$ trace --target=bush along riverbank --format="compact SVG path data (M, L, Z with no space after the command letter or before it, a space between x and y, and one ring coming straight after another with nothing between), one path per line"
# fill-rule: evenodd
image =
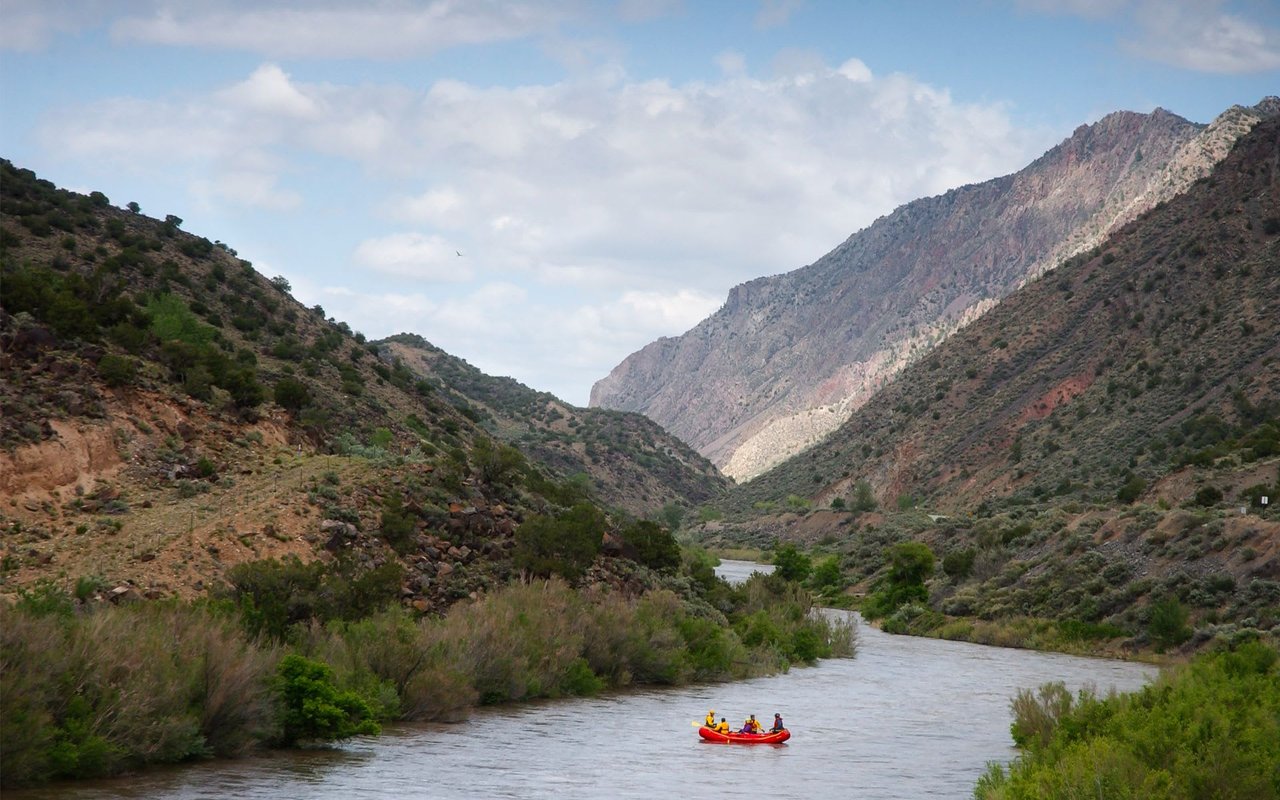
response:
M1049 800L1090 797L1186 800L1211 797L1226 800L1273 800L1280 797L1280 652L1259 641L1251 640L1198 656L1189 663L1166 671L1151 685L1138 692L1101 698L1085 690L1074 698L1061 683L1043 685L1038 692L1022 691L1013 701L1013 737L1023 754L1007 768L992 763L974 791L976 800Z
M686 575L665 578L666 586L629 594L593 584L576 588L559 579L513 584L455 606L445 616L417 618L395 605L353 613L290 615L306 597L284 578L301 565L259 561L256 595L188 603L166 602L84 608L49 584L23 594L15 605L0 604L0 747L5 788L55 779L112 775L152 764L239 755L259 747L285 747L378 732L380 723L396 720L463 720L472 706L544 697L587 695L609 688L738 679L785 670L792 664L853 653L853 632L812 613L807 593L761 575L736 588L710 575L710 565L694 558Z

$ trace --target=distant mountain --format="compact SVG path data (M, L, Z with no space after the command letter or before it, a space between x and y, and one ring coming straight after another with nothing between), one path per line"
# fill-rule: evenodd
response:
M1156 607L1184 615L1173 641L1195 647L1235 635L1280 634L1280 629L1280 361L1280 117L1258 123L1209 174L1100 243L1009 295L997 306L900 373L824 441L731 491L719 507L724 519L703 525L695 533L706 545L767 546L782 539L836 554L860 591L873 590L887 567L886 548L909 539L926 544L938 558L926 605L909 607L884 624L894 630L936 633L992 643L1060 647L1093 639L1125 639L1131 647L1169 633L1155 625Z
M746 480L823 439L897 373L994 306L1003 297L1068 257L1096 246L1104 237L1207 174L1243 132L1280 110L1280 99L1268 98L1253 108L1233 107L1208 126L1199 126L1160 109L1147 115L1120 111L1075 131L1072 136L1018 173L909 203L855 235L813 264L779 276L757 279L734 288L722 308L683 336L658 340L629 357L593 387L590 405L642 412L694 446L735 479Z
M547 465L560 475L585 477L603 501L641 517L671 503L689 509L720 498L729 483L707 459L642 414L574 407L545 392L536 391L508 377L492 377L413 334L400 334L379 342L385 360L398 361L439 389L439 394L505 442L512 443L538 463Z
M751 504L795 493L821 501L853 495L854 483L866 480L883 503L909 495L949 513L979 506L986 498L1068 496L1108 503L1132 475L1153 486L1183 465L1212 461L1215 446L1247 440L1251 430L1280 416L1280 117L1258 125L1211 175L1116 233L1101 245L1023 287L893 379L823 442L731 492L732 507L744 512ZM1274 443L1262 446L1261 456L1280 456Z

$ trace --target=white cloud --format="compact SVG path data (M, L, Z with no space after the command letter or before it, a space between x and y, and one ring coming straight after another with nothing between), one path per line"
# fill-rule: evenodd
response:
M459 254L458 249L438 236L410 232L393 234L360 242L353 255L356 263L384 274L430 282L465 282L471 280L473 273L469 261Z
M578 386L567 399L585 403L586 388L630 352L659 336L680 334L717 307L731 285L802 266L901 203L1016 170L1052 143L1045 134L1015 129L1002 106L957 103L946 93L899 74L880 77L854 58L833 69L805 54L803 68L764 80L739 71L712 82L585 80L504 89L443 80L424 89L309 82L268 63L221 90L161 101L118 99L73 109L46 121L41 132L47 147L75 158L188 176L192 192L207 205L249 205L284 212L304 199L293 181L305 181L308 208L334 197L363 204L392 229L371 228L365 214L353 212L336 235L333 264L307 264L307 270L328 269L327 285L359 285L362 300L318 299L331 313L376 336L391 319L477 364L502 369L539 388ZM431 305L421 299L421 281L433 284ZM471 281L508 290L481 292ZM280 253L270 259L289 269Z
M1026 10L1042 13L1075 15L1088 19L1120 18L1132 29L1122 45L1128 52L1142 58L1192 71L1219 74L1248 74L1280 69L1280 30L1240 14L1223 11L1225 0L1016 0L1016 5Z
M1147 3L1140 8L1136 17L1140 27L1139 35L1128 43L1130 50L1149 59L1195 71L1222 74L1241 74L1280 69L1280 30L1267 27L1238 15L1222 13L1212 1L1191 3Z
M315 118L319 110L315 101L299 90L290 80L289 76L276 64L266 64L261 66L245 81L235 85L220 93L219 97L230 105L243 107L247 111L282 115L288 117Z
M837 71L841 75L852 82L863 83L871 81L873 76L869 68L865 63L858 59L854 58L848 60L841 64Z
M114 39L125 42L247 50L275 58L398 58L428 55L451 47L507 41L551 32L568 17L573 4L530 2L518 0L435 0L425 3L407 3L391 0L353 5L335 0L271 6L258 3L214 2L156 6L152 11L119 19L111 28Z

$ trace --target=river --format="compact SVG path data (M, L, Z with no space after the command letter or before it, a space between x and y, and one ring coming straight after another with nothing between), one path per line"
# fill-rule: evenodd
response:
M144 798L162 800L304 800L310 798L548 798L589 800L746 793L801 798L905 799L910 798L968 798L987 762L1012 760L1010 699L1018 690L1061 679L1073 690L1085 685L1131 691L1156 674L1146 665L885 634L862 624L855 658L830 660L782 675L737 683L622 692L594 698L550 701L477 710L466 724L394 725L378 737L350 741L332 749L275 752L259 757L150 770L138 776L52 786L12 794L13 800ZM781 712L794 736L786 745L714 745L700 742L695 725L711 707L737 725L751 712L766 723ZM728 563L720 571L739 580L754 566Z

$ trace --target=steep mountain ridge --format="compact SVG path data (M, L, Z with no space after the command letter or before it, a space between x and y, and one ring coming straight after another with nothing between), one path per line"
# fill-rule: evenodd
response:
M823 499L852 495L852 483L867 480L883 502L907 494L952 511L1021 492L1045 497L1065 482L1084 497L1106 501L1119 487L1118 476L1133 472L1153 482L1194 454L1187 449L1198 437L1179 432L1184 422L1209 414L1221 419L1208 425L1221 442L1234 425L1264 422L1280 411L1280 178L1280 118L1260 123L1209 177L1120 230L1097 249L1075 257L1007 297L998 306L901 373L826 440L730 493L735 509L794 492Z
M593 387L590 405L640 411L684 439L739 481L748 479L826 436L897 372L991 308L999 299L1070 255L1087 249L1142 211L1179 192L1218 161L1241 132L1280 108L1280 101L1270 97L1252 109L1232 108L1205 128L1159 109L1147 115L1120 111L1084 127L1020 172L910 203L858 233L809 267L735 286L722 308L681 337L660 339L630 356Z
M875 591L887 567L889 548L907 540L927 545L938 558L925 603L910 603L884 622L886 627L996 643L1058 647L1085 640L1127 637L1131 646L1170 636L1165 643L1201 646L1216 639L1280 633L1280 522L1274 504L1280 482L1280 117L1258 123L1206 177L1115 233L1100 245L1024 286L898 375L824 441L731 491L719 508L723 518L700 527L698 535L708 545L767 546L781 539L837 554L858 591ZM1159 609L1173 609L1175 625L1161 626Z

